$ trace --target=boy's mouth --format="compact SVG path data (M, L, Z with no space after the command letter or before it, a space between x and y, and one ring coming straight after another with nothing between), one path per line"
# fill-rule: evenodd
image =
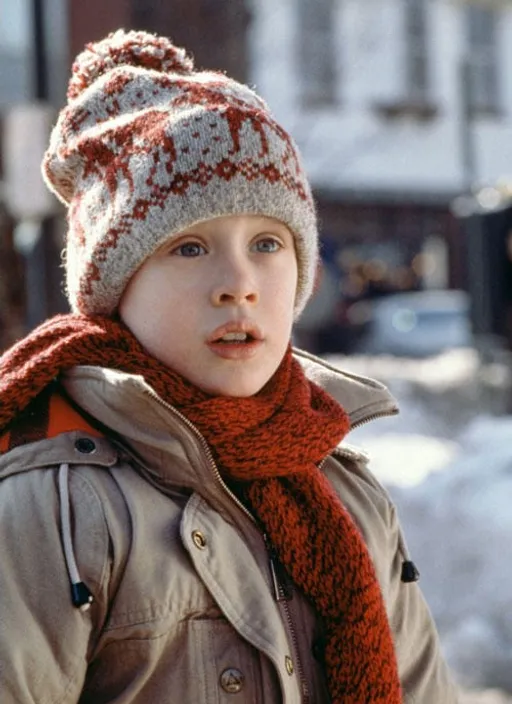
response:
M254 340L254 337L250 334L243 332L234 332L232 333L227 333L221 337L213 341L214 344L225 343L245 343Z
M218 328L208 337L207 344L236 344L249 343L263 340L263 335L257 326L249 321L233 321Z
M248 321L234 321L216 329L208 338L207 343L212 351L224 358L233 359L246 359L254 354L261 344L263 340L263 335L260 329L255 325Z

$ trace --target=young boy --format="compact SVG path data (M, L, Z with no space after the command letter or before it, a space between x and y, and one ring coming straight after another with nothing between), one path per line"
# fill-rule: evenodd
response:
M67 292L73 313L48 320L0 359L0 519L0 656L2 704L119 702L124 704L237 702L450 704L457 699L440 654L436 633L405 551L393 506L366 466L365 456L342 443L351 426L396 412L395 402L379 383L340 372L290 347L291 327L311 293L317 261L317 233L314 205L295 144L252 90L218 73L195 72L190 59L165 38L122 30L87 48L76 60L65 106L54 129L43 167L49 186L69 208L66 260Z

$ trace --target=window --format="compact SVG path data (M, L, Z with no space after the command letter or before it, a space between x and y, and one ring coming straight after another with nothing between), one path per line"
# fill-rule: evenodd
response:
M425 0L405 0L405 20L406 40L405 60L406 94L407 98L419 101L424 100L429 88L426 9Z
M31 89L31 73L30 54L31 8L27 0L16 2L9 0L0 0L0 106L29 99Z
M299 17L298 45L298 52L301 87L301 99L305 106L319 106L333 104L336 99L336 56L333 33L334 27L334 0L298 0Z
M42 25L41 30L45 52L45 62L36 63L34 10L36 5L29 0L0 0L0 110L14 103L19 103L34 99L36 90L36 64L42 73L46 67L46 87L47 97L54 105L62 105L65 101L67 82L69 74L68 35L67 0L41 0L38 4L41 10Z
M468 49L469 75L468 95L471 109L478 111L496 110L498 106L498 79L496 45L497 21L497 12L494 8L469 4L466 11Z

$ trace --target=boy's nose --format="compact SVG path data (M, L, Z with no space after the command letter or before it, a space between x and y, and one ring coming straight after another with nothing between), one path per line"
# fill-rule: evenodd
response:
M213 287L212 294L212 301L215 306L219 306L229 304L233 305L250 304L256 304L259 298L257 287L250 277L241 272L232 272L227 276L217 285Z

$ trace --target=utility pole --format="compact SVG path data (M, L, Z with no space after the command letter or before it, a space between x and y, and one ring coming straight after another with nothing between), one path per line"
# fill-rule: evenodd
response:
M33 34L34 45L33 68L33 95L36 100L47 101L49 96L48 77L48 66L45 27L44 0L32 0L32 12Z
M458 78L460 106L459 110L460 118L460 149L464 191L469 195L472 193L477 176L477 171L474 134L473 127L473 111L471 65L468 53L464 53L460 59L458 68L459 74Z
M471 298L471 314L474 342L482 360L487 360L492 353L495 345L492 333L492 324L493 316L491 291L493 284L492 274L489 262L489 248L482 216L476 204L475 193L478 178L473 118L474 104L472 89L471 61L468 53L464 53L460 60L459 71L460 113L460 149L464 196L469 204L469 210L464 219L464 232L466 241L467 283Z

